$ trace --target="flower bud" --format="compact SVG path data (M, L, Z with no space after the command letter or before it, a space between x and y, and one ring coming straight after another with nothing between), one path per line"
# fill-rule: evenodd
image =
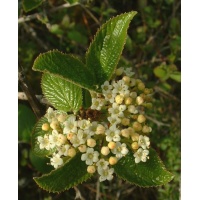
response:
M59 134L59 142L60 140L61 144L64 144L67 140L66 136L62 134Z
M128 85L130 82L130 77L126 76L125 76L121 79Z
M91 174L95 173L96 169L95 166L92 165L87 167L87 172Z
M141 96L137 96L136 101L137 104L140 105L144 102L144 100Z
M105 132L105 127L103 125L99 124L98 125L96 129L96 134L104 134Z
M121 135L124 137L129 138L130 135L129 130L130 129L122 129L121 131Z
M75 134L71 132L67 134L67 139L70 140L71 140L74 135Z
M58 130L60 128L59 125L58 121L52 121L50 125L50 127L54 130Z
M137 81L133 78L130 79L130 84L128 84L132 87L135 86L136 82Z
M117 163L118 159L116 157L112 157L112 155L109 159L109 164L111 165L115 165Z
M143 91L145 88L145 86L143 82L139 82L137 86L138 90Z
M130 123L130 119L126 118L124 118L121 120L121 124L125 126L128 126Z
M103 146L101 149L101 154L107 156L110 152L109 147L107 146Z
M69 148L67 152L67 155L70 157L74 157L76 155L76 151L75 148Z
M142 129L142 125L138 122L134 122L132 126L135 131L141 131Z
M132 103L133 99L130 97L126 97L124 102L125 102L126 105L130 105Z
M122 103L124 99L122 95L117 95L115 98L115 102L118 104L122 104Z
M128 107L128 111L131 113L136 113L137 111L135 106L133 105L129 105Z
M86 145L83 145L83 144L78 147L78 148L81 153L87 152L86 151L87 148Z
M145 92L143 93L147 95L151 93L151 90L147 88L145 88L143 92Z
M88 139L87 140L87 146L92 147L96 146L96 141L94 139L90 138Z
M133 150L137 150L139 147L138 142L133 142L131 145L131 146Z
M131 137L132 141L138 141L139 139L139 134L138 133L135 133L131 134Z
M124 70L121 66L120 68L116 69L115 74L118 76L122 75L122 74Z
M113 142L109 142L108 145L109 149L114 149L116 147L116 143L112 141Z
M140 123L142 123L146 121L146 119L144 115L140 114L141 115L138 115L137 121Z
M64 114L59 114L57 118L59 122L63 122L66 121L67 115L63 113Z
M151 127L149 127L146 125L144 125L142 129L143 134L144 133L148 133L151 132L152 128L151 130Z
M48 131L50 127L48 123L44 123L42 126L42 130L44 131Z

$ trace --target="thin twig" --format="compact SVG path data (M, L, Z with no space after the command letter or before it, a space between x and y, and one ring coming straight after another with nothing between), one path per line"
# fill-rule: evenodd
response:
M33 90L32 90L30 85L26 79L22 68L23 67L19 66L18 73L18 78L19 84L26 95L33 111L38 119L41 118L44 113L42 113L42 109L43 110L40 103L38 101L33 92Z
M43 95L35 95L38 100L41 104L47 105L51 105L50 104L47 100L48 99L45 99ZM18 99L21 100L28 100L28 98L24 92L18 92Z
M83 198L80 191L75 185L74 188L74 189L76 193L75 199L78 199L85 200L84 196Z
M99 200L100 196L100 182L101 181L97 180L96 191L97 191L96 194L96 199L94 200Z
M171 127L170 126L170 124L167 124L159 121L154 118L153 118L149 116L145 115L146 118L155 123L158 127L163 126Z

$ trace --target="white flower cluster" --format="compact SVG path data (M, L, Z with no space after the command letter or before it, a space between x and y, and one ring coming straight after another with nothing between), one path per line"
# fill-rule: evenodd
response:
M107 81L101 86L103 94L91 93L92 99L91 109L106 113L106 119L102 119L100 122L93 119L82 119L80 116L72 114L68 115L67 113L56 111L51 108L48 109L45 116L48 120L48 123L44 123L41 130L46 131L46 135L37 137L40 149L52 150L52 156L50 160L51 165L57 168L63 164L68 159L76 155L77 151L82 153L81 160L85 162L87 166L87 171L90 173L98 172L100 181L109 180L113 179L114 168L112 168L119 160L129 152L133 154L136 163L142 162L146 162L149 153L148 149L150 145L149 137L147 136L152 128L146 125L146 118L142 113L145 107L150 107L151 96L152 90L145 87L144 83L141 80L133 78L134 73L129 69L120 68L116 70L114 79L116 79L109 82Z

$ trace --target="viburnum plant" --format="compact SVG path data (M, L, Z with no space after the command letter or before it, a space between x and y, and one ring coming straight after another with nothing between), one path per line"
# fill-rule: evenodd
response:
M113 18L101 26L89 47L86 56L86 64L73 56L65 54L55 50L39 55L36 59L33 66L33 70L43 72L41 84L43 93L48 101L51 105L44 116L36 123L32 136L32 145L33 151L36 155L49 158L47 165L52 165L55 169L48 173L34 179L39 186L44 189L51 192L61 192L87 180L97 172L100 181L112 180L115 174L119 177L133 184L144 187L156 186L168 183L173 179L173 175L166 170L156 151L151 148L149 135L152 131L145 116L145 109L150 109L152 106L152 89L146 87L142 80L136 78L132 68L117 67L118 62L124 46L127 32L130 22L137 12L133 11Z

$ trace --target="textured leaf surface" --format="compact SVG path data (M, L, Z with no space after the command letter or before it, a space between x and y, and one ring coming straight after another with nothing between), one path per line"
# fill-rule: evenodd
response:
M45 190L49 191L50 192L61 192L81 183L91 177L91 174L87 173L87 167L85 163L86 162L81 161L81 153L78 153L78 154L67 162L61 167L51 172L40 177L34 179L39 186Z
M39 136L43 136L49 132L45 131L42 130L42 126L43 124L48 122L46 118L44 117L42 117L36 124L33 130L32 136L31 140L33 153L38 156L45 157L43 156L49 155L53 152L52 151L48 151L45 149L40 149L38 144L37 141L38 141L37 138Z
M89 67L93 72L95 76L99 86L107 80L111 78L113 72L117 65L124 46L127 33L127 30L129 26L130 22L137 12L133 11L128 13L122 14L109 20L107 23L103 24L99 31L97 33L93 41L90 46L86 55L86 59L87 67Z
M60 52L56 50L52 51L50 51L39 55L36 59L33 66L33 70L52 74L71 82L81 87L83 87L90 90L95 90L96 88L95 84L94 77L88 68L79 60L70 55L65 54Z
M78 86L65 80L50 74L45 74L47 73L43 74L43 75L41 84L43 93L47 99L56 109L66 111L75 111L79 110L82 104L82 89Z
M36 118L32 110L26 106L21 104L19 104L18 109L18 139L21 141L26 142L30 142L31 134L33 128L36 121Z
M30 11L36 8L41 4L43 0L23 0L23 7L26 12Z
M139 186L146 187L157 186L165 184L169 182L173 179L173 175L170 172L166 171L165 166L157 155L156 151L152 149L150 149L150 153L149 155L150 159L145 162L146 163L141 162L137 164L135 163L133 154L129 154L125 157L119 160L119 162L114 166L115 172L118 176L125 180L126 180L131 183L135 184Z

